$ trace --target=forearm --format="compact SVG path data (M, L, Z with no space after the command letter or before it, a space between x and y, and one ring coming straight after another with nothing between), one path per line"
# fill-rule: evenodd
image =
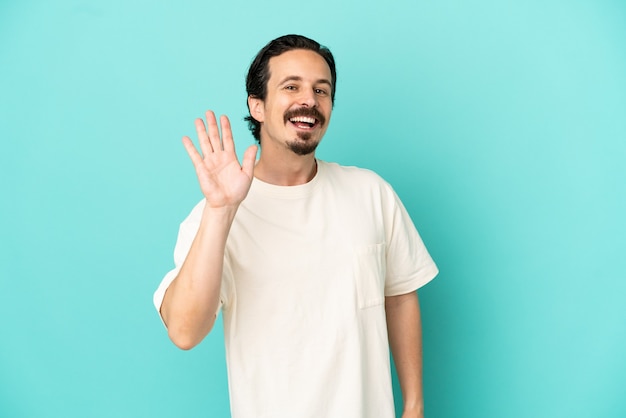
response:
M167 326L170 339L179 347L183 349L189 349L195 346L210 332L214 323L219 303L225 244L237 208L219 209L205 207L200 225L189 252L176 279L171 283L166 292L161 307L161 314Z
M422 378L422 340L420 312L418 299L416 291L403 295L387 297L385 302L389 342L397 372L404 403L404 412L403 417L417 417L422 418L424 413Z

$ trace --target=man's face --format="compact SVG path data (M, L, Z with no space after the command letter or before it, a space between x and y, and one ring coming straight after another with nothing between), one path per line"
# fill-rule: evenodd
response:
M313 152L321 140L328 126L332 110L331 87L331 72L324 58L314 51L299 49L286 52L269 60L270 77L267 84L266 100L250 99L252 116L261 123L261 143L263 147L285 147L299 155L305 155Z

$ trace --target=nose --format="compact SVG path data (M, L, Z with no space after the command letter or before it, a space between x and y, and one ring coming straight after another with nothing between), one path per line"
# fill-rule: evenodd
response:
M315 107L317 104L317 97L313 89L302 89L301 94L299 98L300 105L304 106L305 107Z

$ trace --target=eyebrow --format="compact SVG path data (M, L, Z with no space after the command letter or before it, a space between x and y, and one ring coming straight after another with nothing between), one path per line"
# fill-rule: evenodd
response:
M288 76L283 79L278 85L282 85L290 81L302 81L302 77L298 76ZM327 84L332 87L332 83L329 80L325 79L318 79L320 80L316 80L315 84Z

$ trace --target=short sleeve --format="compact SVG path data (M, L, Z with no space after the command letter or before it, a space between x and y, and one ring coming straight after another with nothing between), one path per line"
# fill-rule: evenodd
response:
M408 213L396 193L387 185L388 189L385 194L385 224L387 244L386 254L385 296L396 296L414 291L431 281L438 273L438 269L427 250Z
M160 310L166 292L169 286L177 276L188 254L199 227L205 203L202 199L192 210L185 220L180 224L177 240L174 251L174 261L175 267L164 276L153 296L153 302L156 309L161 317ZM220 294L220 304L216 313L218 314L225 296ZM224 292L229 288L222 286L222 292ZM225 265L225 270L231 271L229 267Z

